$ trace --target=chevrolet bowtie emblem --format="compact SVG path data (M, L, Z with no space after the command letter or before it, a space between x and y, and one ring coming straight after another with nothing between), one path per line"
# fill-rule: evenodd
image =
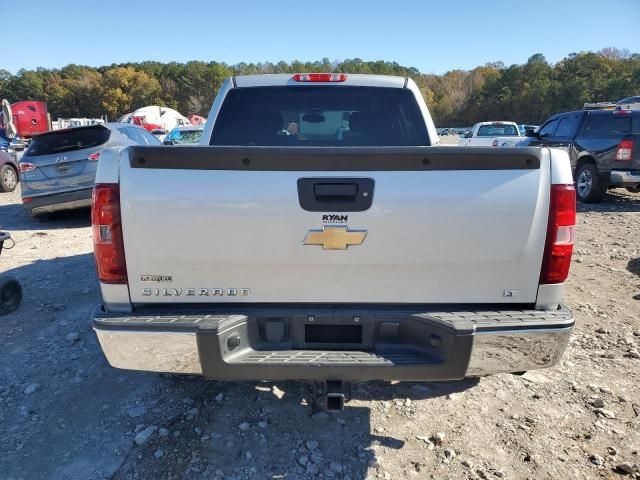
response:
M346 250L351 245L361 245L366 237L367 232L363 230L349 230L347 226L332 226L326 225L320 230L310 230L305 237L303 245L321 245L326 250Z

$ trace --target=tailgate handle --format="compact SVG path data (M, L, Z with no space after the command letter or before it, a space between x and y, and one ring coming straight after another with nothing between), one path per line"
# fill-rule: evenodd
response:
M314 186L314 192L317 199L321 201L326 200L355 201L358 190L358 185L354 183L316 183Z
M337 177L309 177L307 178L299 178L297 182L299 204L304 210L312 212L360 212L368 210L372 205L375 181L371 178Z

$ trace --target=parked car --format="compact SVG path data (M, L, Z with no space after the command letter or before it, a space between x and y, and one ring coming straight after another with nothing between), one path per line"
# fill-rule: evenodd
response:
M571 161L578 199L583 202L598 202L602 200L608 187L623 187L632 192L640 192L640 110L620 110L584 110L557 114L549 118L542 126L538 132L534 132L519 145L530 146L542 146L562 148L568 151Z
M308 380L321 388L313 389L326 409L342 409L348 382L374 380L430 381L550 367L559 361L570 337L574 316L560 303L571 260L575 221L575 194L567 153L554 149L528 148L517 149L440 147L430 113L415 82L404 77L315 73L239 76L223 82L198 147L133 147L105 152L99 166L92 213L95 252L103 304L93 312L93 326L109 363L118 368L203 375L214 380Z
M518 127L521 136L526 136L527 132L530 131L534 132L538 130L540 126L536 125L519 124Z
M159 141L143 128L135 125L122 123L108 123L104 125L97 125L52 131L33 137L19 164L21 174L22 202L31 215L36 216L43 213L89 206L98 162L102 150L109 147L139 145L160 145Z
M182 126L176 127L164 138L163 143L165 145L198 144L202 135L204 129L204 125L196 125L194 126Z
M9 139L5 129L0 127L0 192L12 192L16 187L19 180L19 173L17 153L14 148L15 146L11 139Z
M0 192L12 192L16 187L19 180L19 170L17 162L14 156L9 153L8 151L0 149Z
M616 104L618 106L622 109L640 109L640 96L634 96L626 98L625 98L618 101Z
M469 133L459 139L459 146L480 146L509 147L516 146L519 141L523 139L516 123L512 122L495 121L489 122L481 122L474 125Z
M0 128L0 151L4 151L10 155L18 162L21 156L27 145L23 139L19 138L9 138L6 132L6 128Z
M5 128L0 128L0 150L4 151L8 151L8 148L9 150L11 144L11 140L9 139Z

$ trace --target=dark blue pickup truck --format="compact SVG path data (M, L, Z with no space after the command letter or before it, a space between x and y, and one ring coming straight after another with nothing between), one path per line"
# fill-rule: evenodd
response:
M585 110L557 114L548 119L537 132L530 132L526 141L521 143L528 146L556 147L568 150L576 184L576 191L578 200L591 203L602 201L608 187L623 187L632 192L640 193L640 110L619 110Z

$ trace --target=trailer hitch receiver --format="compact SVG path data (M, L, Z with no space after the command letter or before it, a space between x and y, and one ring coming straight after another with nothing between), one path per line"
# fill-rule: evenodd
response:
M351 399L351 383L334 380L330 380L325 382L312 382L310 389L311 397L309 402L313 410L336 411L342 411L346 402Z

